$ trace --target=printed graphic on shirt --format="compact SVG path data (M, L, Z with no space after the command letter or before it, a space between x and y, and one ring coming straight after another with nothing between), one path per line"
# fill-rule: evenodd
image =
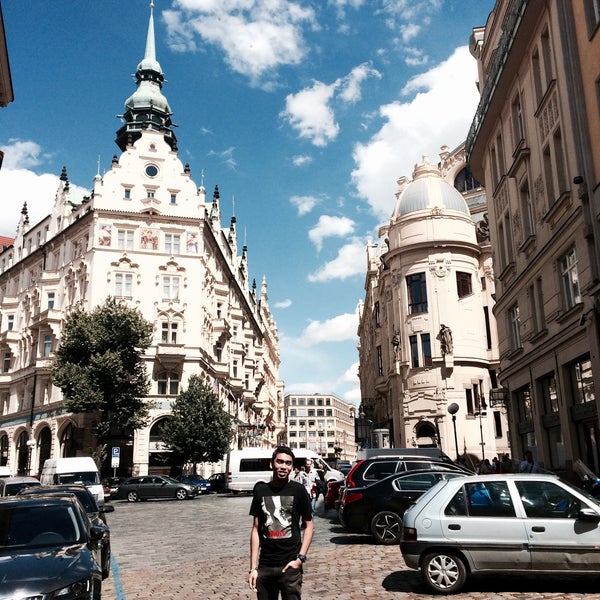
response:
M277 496L266 496L262 498L261 507L265 516L263 534L266 538L275 539L292 538L292 512L294 496Z

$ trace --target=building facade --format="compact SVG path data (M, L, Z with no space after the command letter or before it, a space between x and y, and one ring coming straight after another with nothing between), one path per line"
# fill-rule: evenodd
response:
M596 0L529 2L525 0L497 0L484 28L474 29L471 48L478 62L481 100L466 143L470 166L487 191L496 278L496 314L500 344L500 379L512 421L512 442L516 454L530 449L544 468L570 473L574 461L580 459L596 473L600 472L598 404L595 388L600 373L598 295L600 291L599 235L600 199L600 85L600 3Z
M153 18L151 13L144 57L137 67L135 92L127 99L116 141L121 151L104 176L96 175L90 196L78 202L72 197L67 172L63 168L51 215L33 226L24 207L13 245L0 253L0 463L18 474L38 474L46 457L89 455L104 459L104 469L112 473L110 457L99 456L92 430L95 415L66 413L60 390L52 385L50 369L65 318L75 305L91 310L111 296L138 310L154 327L153 343L143 356L151 382L151 416L147 427L136 431L112 431L108 446L120 448L119 474L141 474L168 469L168 452L162 441L161 430L172 404L193 373L199 375L218 394L231 417L233 448L257 444L273 446L284 429L283 384L278 378L279 356L277 328L269 309L266 280L258 286L250 279L247 247L238 248L235 216L227 227L222 227L218 186L208 201L204 187L191 179L191 168L180 161L168 103L162 92L164 77L155 55Z
M415 167L412 180L403 177L398 180L397 200L389 224L379 229L380 244L368 244L365 300L359 308L361 410L359 444L398 447L440 447L450 456L463 458L473 465L485 458L491 459L508 451L507 415L504 407L492 405L491 391L497 387L498 342L493 313L494 279L485 208L485 193L467 168L463 146L452 152L443 146L439 164L432 164L425 156L423 163ZM369 435L368 423L375 431Z
M352 461L356 459L355 428L356 407L333 395L311 394L293 395L285 395L287 443L291 449L303 448L315 451L331 464L335 464L336 460L343 460Z

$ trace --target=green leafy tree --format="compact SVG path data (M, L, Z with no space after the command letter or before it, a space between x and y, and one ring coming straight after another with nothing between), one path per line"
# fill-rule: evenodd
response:
M171 408L171 415L162 428L162 440L173 452L179 464L205 462L217 462L229 451L231 438L231 418L223 409L218 397L206 383L197 375L191 375L187 390L183 391L173 404Z
M77 413L98 413L99 417L95 434L100 443L113 427L135 430L146 424L150 408L145 400L150 386L143 358L144 351L150 346L152 339L152 324L145 320L139 311L128 307L109 297L104 304L87 313L80 306L69 314L65 321L59 347L56 352L52 370L53 383L62 390L67 410Z

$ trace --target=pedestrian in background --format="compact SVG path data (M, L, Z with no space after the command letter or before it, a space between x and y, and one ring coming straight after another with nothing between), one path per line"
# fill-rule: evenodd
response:
M519 469L521 473L541 473L538 463L534 461L533 456L531 451L527 450L524 454L524 459L525 460L521 461Z
M294 455L291 449L285 446L279 446L274 450L271 462L272 478L269 483L258 482L254 488L250 514L253 518L250 540L250 568L248 578L248 583L251 590L257 593L257 600L278 600L280 592L283 600L301 600L302 571L313 536L313 525L310 499L304 486L295 481L288 480L293 469ZM300 521L301 517L304 524L304 536L301 532Z

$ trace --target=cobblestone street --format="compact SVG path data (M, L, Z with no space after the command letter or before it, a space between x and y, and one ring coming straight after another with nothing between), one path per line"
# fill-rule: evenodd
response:
M251 497L210 495L186 502L168 501L154 501L139 503L115 502L115 512L108 515L112 533L113 569L110 577L104 582L103 600L222 598L256 599L247 584L249 541L251 518L248 514ZM355 600L368 598L375 600L396 600L408 598L436 598L425 591L418 572L405 569L398 546L387 547L374 544L369 537L349 534L337 523L334 510L325 515L318 508L315 523L315 535L305 570L303 597L307 600ZM507 576L472 579L464 592L452 597L458 600L466 598L523 600L600 598L597 588L597 579Z

